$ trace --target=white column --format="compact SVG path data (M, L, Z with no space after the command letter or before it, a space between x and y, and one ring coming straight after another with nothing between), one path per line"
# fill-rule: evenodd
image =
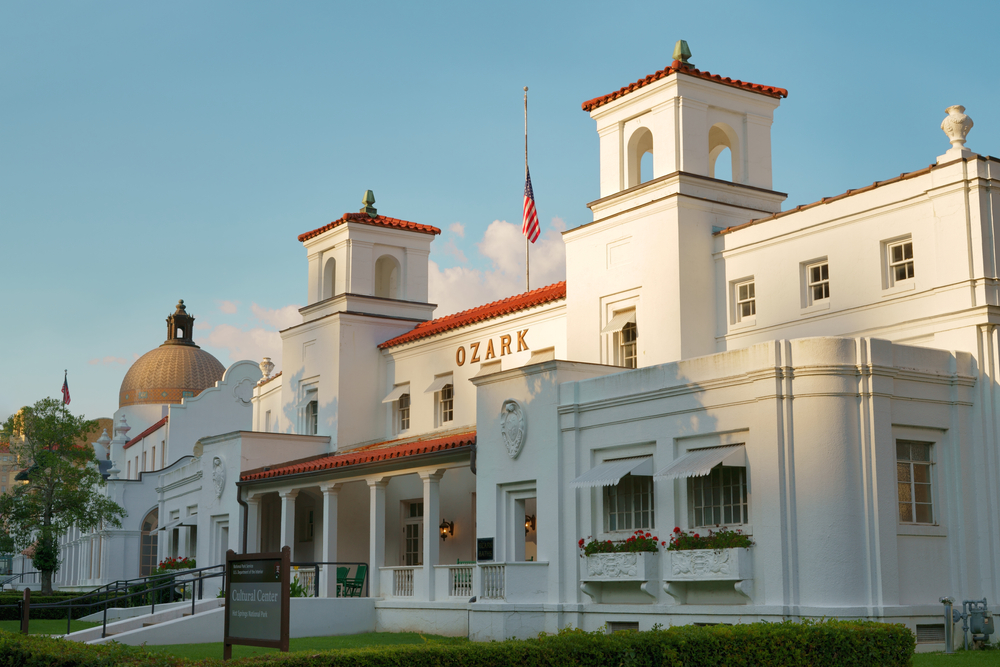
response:
M246 499L247 505L247 522L246 549L248 553L260 553L260 513L261 495L251 495Z
M423 564L424 580L426 587L426 599L430 601L435 599L435 571L434 566L438 564L440 546L438 533L440 520L439 501L440 481L443 475L444 470L431 470L418 473L423 482Z
M160 532L161 537L158 543L158 562L173 556L173 528Z
M369 585L370 597L380 597L380 569L385 563L385 490L389 480L386 476L366 479L370 489L370 545L369 568Z
M339 492L343 484L335 483L320 486L323 496L323 535L322 556L321 560L328 563L336 561L338 556L338 537L337 533L338 523L337 519ZM327 597L336 597L336 565L325 565L323 569L323 579L321 587Z
M281 538L279 548L286 546L291 547L291 559L295 560L295 499L299 492L298 488L290 490L282 491L279 494L281 500L281 529L280 534Z
M178 538L177 553L178 557L189 557L193 555L190 553L191 541L190 539L191 535L189 526L178 526Z

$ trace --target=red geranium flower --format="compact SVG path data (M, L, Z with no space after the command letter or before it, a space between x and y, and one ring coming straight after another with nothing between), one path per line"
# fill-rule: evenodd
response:
M682 531L681 530L679 527L675 527L673 531L674 533L678 533Z

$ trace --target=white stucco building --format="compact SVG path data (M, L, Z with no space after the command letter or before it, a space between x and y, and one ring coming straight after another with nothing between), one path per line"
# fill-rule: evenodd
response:
M282 331L283 369L277 376L242 361L196 399L127 418L144 432L121 452L123 462L168 456L139 505L157 508L170 555L197 554L201 566L220 561L226 548L269 551L292 545L294 561L367 563L379 629L412 629L496 640L573 626L727 623L802 617L862 617L905 622L931 647L942 628L939 597L1000 597L1000 460L996 438L998 283L992 189L1000 162L963 147L972 121L953 106L942 127L953 145L928 167L785 212L772 180L770 128L785 90L708 74L680 61L583 107L595 120L600 143L600 197L589 204L594 220L565 232L567 281L433 321L427 288L429 247L439 229L379 214L368 192L362 209L301 235L309 293L302 324ZM756 545L724 562L689 562L665 552L610 564L580 557L579 538L622 539L639 527L666 539L674 527L703 532L718 524L751 533ZM714 178L718 159L729 159L732 181ZM324 573L321 594L337 594L332 567Z

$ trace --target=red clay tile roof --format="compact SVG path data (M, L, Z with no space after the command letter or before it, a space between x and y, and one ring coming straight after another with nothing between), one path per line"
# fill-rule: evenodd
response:
M679 73L716 82L772 97L777 98L787 97L789 92L785 89L746 82L716 75L682 64L675 60L670 66L645 77L612 93L589 100L582 104L582 109L589 112L631 92L675 73Z
M282 375L282 371L279 371L273 375L269 378L260 380L257 385L260 386L266 384Z
M375 463L476 445L476 431L470 431L446 436L414 441L397 440L378 443L366 446L340 454L329 454L312 457L280 466L248 471L240 476L241 481L260 480L302 473L316 472L355 465Z
M410 342L468 325L506 315L538 305L565 298L566 294L566 282L562 281L557 283L516 295L478 307L418 324L413 330L382 343L377 347L384 349Z
M773 214L763 218L755 219L714 232L716 236L731 233L794 213L821 205L831 203L858 194L870 191L876 188L927 174L933 169L942 165L932 164L926 168L911 172L903 173L896 177L883 181L877 181L866 187L850 190L837 196L825 197L817 201Z
M345 213L342 217L314 230L298 235L298 241L304 242L340 225L349 222L379 226L390 227L434 235L439 235L442 231L435 227L380 215L373 218L366 213Z
M169 417L167 415L133 438L128 441L123 447L123 449L127 449L135 443L159 429L168 422Z

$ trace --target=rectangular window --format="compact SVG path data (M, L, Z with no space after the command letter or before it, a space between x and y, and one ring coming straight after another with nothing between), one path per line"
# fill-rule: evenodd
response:
M830 298L829 272L829 265L826 261L806 266L807 281L807 285L809 297L809 303L814 304Z
M913 278L915 274L914 271L914 257L912 240L908 239L900 242L887 244L887 253L890 281L890 285Z
M449 384L442 387L440 393L439 410L440 420L441 424L453 421L453 410L454 404L453 385Z
M142 465L141 470L144 471L147 469L147 454L144 450L142 453Z
M127 461L127 464L126 479L131 479L131 461Z
M312 435L318 434L318 400L312 400L307 403L306 410L306 433Z
M398 431L401 432L408 430L410 426L410 394L402 394L398 400Z
M271 432L271 411L269 410L265 412L265 417L264 432Z
M734 285L736 300L736 321L739 322L754 318L756 313L755 296L755 282L752 280L740 283Z
M153 446L151 452L151 459L152 467L155 468L156 464L156 448L157 447Z
M932 504L931 471L932 461L931 462L932 447L931 443L897 440L896 444L897 456L897 470L899 517L900 523L917 523L930 524L934 523Z
M741 525L749 523L746 467L716 465L706 476L688 478L688 507L690 526L695 527L712 527L718 525Z
M628 322L618 334L620 361L620 365L626 368L637 368L637 326L635 322Z
M617 485L604 487L604 526L606 532L654 528L653 489L653 476L626 474Z
M404 519L403 523L404 543L403 563L407 566L416 566L422 564L423 505L422 501L404 502Z

